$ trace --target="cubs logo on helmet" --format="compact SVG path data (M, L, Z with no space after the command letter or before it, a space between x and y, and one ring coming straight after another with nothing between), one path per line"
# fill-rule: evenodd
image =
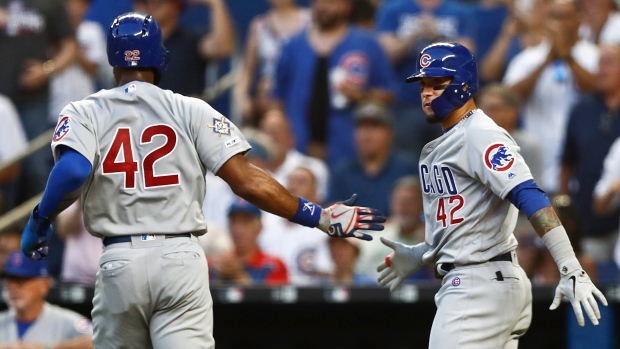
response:
M513 166L515 159L508 146L502 143L495 143L488 146L485 151L483 156L483 160L487 168L493 171L499 172L503 172L509 170Z
M70 120L68 116L64 116L58 123L54 132L53 139L54 142L57 142L61 140L70 130Z
M430 64L432 60L431 56L428 54L422 54L420 58L420 66L423 67L428 67Z

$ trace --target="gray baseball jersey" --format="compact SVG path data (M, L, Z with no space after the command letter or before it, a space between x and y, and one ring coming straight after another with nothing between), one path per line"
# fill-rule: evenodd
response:
M134 81L122 86L96 93L81 101L71 103L62 110L51 145L56 159L59 155L58 146L63 145L72 148L87 158L93 166L91 177L87 180L83 193L84 219L88 231L97 236L134 235L147 233L156 234L191 232L197 236L206 233L206 224L201 208L205 193L205 179L206 168L216 173L224 163L236 154L246 152L251 148L237 127L205 102L198 99L183 96L144 82Z
M518 243L512 233L515 226L518 210L504 198L517 185L532 178L530 171L519 153L519 148L511 136L503 129L499 127L485 114L478 108L440 137L428 143L422 150L419 164L426 224L426 242L431 248L423 257L426 263L443 263L468 264L484 262L491 258L515 248Z
M19 341L40 343L51 346L60 342L92 334L92 328L90 320L81 315L70 310L46 303L45 302L42 312L32 325L24 334L23 338L18 338L18 333L15 310L10 309L0 313L0 344L14 343Z

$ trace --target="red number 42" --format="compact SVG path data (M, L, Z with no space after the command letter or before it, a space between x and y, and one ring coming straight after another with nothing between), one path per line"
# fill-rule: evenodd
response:
M119 173L125 174L125 189L134 189L136 185L136 172L143 172L144 187L149 188L179 184L179 174L155 175L154 166L156 162L170 154L176 146L177 140L176 132L170 126L159 124L147 127L142 133L140 141L140 145L151 143L154 137L159 136L165 136L166 142L160 147L155 149L148 153L142 162L142 171L140 171L138 164L134 159L133 145L130 128L118 128L111 145L104 157L102 164L102 171L104 175ZM122 150L122 160L117 160Z
M451 225L460 223L465 219L461 217L455 217L455 214L463 207L464 203L464 198L460 195L456 195L448 198L441 197L438 202L436 216L436 220L442 222L442 227L446 228L448 224ZM445 201L448 201L448 210L446 210L446 206Z

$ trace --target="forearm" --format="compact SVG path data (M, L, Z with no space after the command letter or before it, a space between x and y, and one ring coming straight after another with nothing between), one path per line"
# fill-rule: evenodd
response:
M233 52L235 44L235 38L231 19L225 4L223 1L217 0L219 1L212 1L210 5L212 26L211 27L211 32L201 43L201 52L204 58L211 59L222 59L227 57Z
M568 189L571 176L572 172L572 166L566 165L562 165L561 167L560 174L558 192L558 194L568 194Z
M527 98L531 93L536 85L537 82L542 72L546 66L550 63L550 59L548 57L542 64L531 73L523 79L518 82L511 85L512 89L517 93L523 98Z
M504 69L507 58L507 54L509 49L512 38L512 36L502 33L485 57L482 61L481 68L481 76L484 80L489 81L500 80Z
M51 349L85 349L94 348L92 341L92 335L86 335L81 337L80 337L59 343L55 344L56 345L51 346Z
M594 195L593 208L594 213L600 216L605 216L610 214L616 210L617 206L614 202L618 195L618 192L614 190L615 191L609 191L602 195Z
M400 61L410 52L411 48L417 37L416 35L411 35L404 39L397 38L392 34L384 34L379 40L391 62L396 63Z
M579 64L571 57L565 61L570 68L573 73L575 80L581 91L585 92L593 90L596 86L596 79L595 75L584 68Z
M561 223L554 210L550 205L541 209L537 211L529 217L529 221L534 229L541 238L549 231L561 225Z
M60 72L69 66L73 62L77 55L78 47L76 40L73 38L68 38L61 41L60 48L57 53L51 60L53 69L50 73Z
M265 171L246 161L242 154L238 154L229 159L216 174L228 183L234 193L263 210L285 218L290 219L296 214L299 203L299 199L291 194Z

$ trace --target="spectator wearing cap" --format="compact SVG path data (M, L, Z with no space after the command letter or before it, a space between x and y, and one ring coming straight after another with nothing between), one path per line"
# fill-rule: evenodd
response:
M412 157L392 148L393 132L393 118L386 106L376 102L368 101L357 107L354 113L355 123L354 136L357 156L335 167L330 180L328 202L333 202L345 200L353 193L358 193L358 205L369 205L389 216L389 195L392 191L397 180L406 175L417 175L417 163Z
M16 227L12 227L7 230L0 233L0 273L4 271L6 263L7 258L10 253L20 250L21 236L21 230Z
M19 251L10 254L7 260L5 269L2 274L4 291L9 309L0 313L0 345L5 345L10 348L52 348L56 349L69 348L93 348L91 323L88 319L70 310L47 303L45 299L50 289L51 281L46 260L31 261Z
M226 283L233 283L241 285L251 285L255 284L276 285L288 283L287 270L285 264L277 257L265 254L260 248L258 242L258 237L263 228L261 220L261 211L255 206L240 198L236 198L228 210L229 226L229 232L233 242L233 252L225 253L214 257L210 264L213 266L212 279L217 282Z

